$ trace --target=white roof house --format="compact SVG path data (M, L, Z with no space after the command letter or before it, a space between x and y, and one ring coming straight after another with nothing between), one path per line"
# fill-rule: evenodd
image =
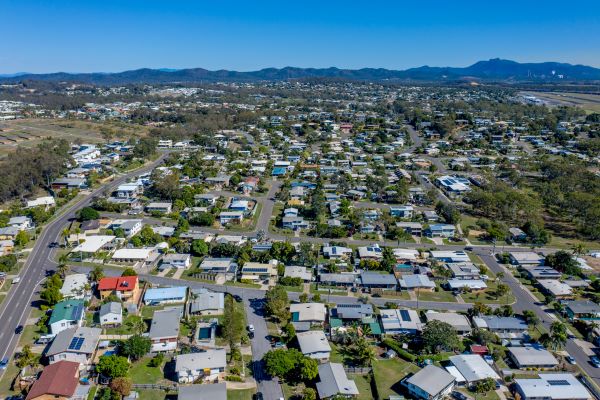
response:
M460 251L430 251L430 256L434 259L441 262L466 262L471 261L467 253L463 251L459 250Z
M447 323L453 327L459 334L465 334L471 332L472 328L470 323L468 319L465 315L452 312L441 312L429 311L425 314L428 321L432 321L434 320L443 322Z
M181 354L176 356L175 369L180 383L191 383L195 381L200 377L205 376L217 375L224 370L227 364L226 357L226 349L210 349L205 351L186 354Z
M434 365L428 365L404 381L402 382L412 395L419 399L432 400L440 399L449 394L454 386L456 379L452 374L441 368Z
M560 297L571 296L573 293L572 287L558 280L548 279L541 279L543 280L538 280L538 284L546 291L555 297Z
M31 208L41 206L50 207L55 205L55 201L53 197L51 196L43 196L45 197L40 197L33 200L31 200L27 201L26 209L27 208Z
M557 366L559 363L557 359L547 350L541 346L537 345L528 345L521 347L508 347L508 353L511 358L519 368L537 367L550 368Z
M326 315L326 306L322 303L295 303L290 305L290 311L292 318L292 322L302 322L306 321L311 322L321 322L325 321Z
M312 281L312 270L302 266L286 266L284 274L285 277L298 278L302 279L304 281Z
M112 235L94 235L90 236L85 236L84 241L74 248L71 252L91 253L95 253L103 249L104 247L113 242L116 237Z
M415 310L407 309L382 309L380 312L381 321L383 329L386 334L392 334L411 333L413 334L422 329L422 324L418 314Z
M65 276L62 288L61 287L60 292L65 299L84 299L86 292L85 287L88 283L88 279L86 274L73 274Z
M539 374L538 378L528 379L515 379L515 388L523 400L543 399L546 400L577 400L592 399L592 396L585 387L574 375L567 373L550 373L548 374Z
M487 288L487 284L483 280L479 279L450 279L447 283L448 287L452 290L460 290L465 287L471 290L479 290Z
M331 351L331 348L327 339L323 331L307 331L296 334L300 349L304 355L315 359L324 360L328 359Z
M472 354L460 354L462 355L451 356L449 359L465 379L468 384L472 384L487 378L491 378L495 380L499 379L498 375L484 359L480 355Z

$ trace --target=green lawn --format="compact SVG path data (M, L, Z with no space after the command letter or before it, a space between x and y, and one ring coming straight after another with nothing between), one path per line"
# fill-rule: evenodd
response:
M87 400L94 400L97 389L97 386L92 386L88 394Z
M495 294L495 290L497 286L497 283L493 281L487 281L488 288L481 292L469 292L460 295L465 302L470 303L480 302L486 304L498 304L502 305L507 304L513 304L516 300L510 291L507 295L497 298Z
M150 357L145 357L140 360L132 364L129 373L130 377L134 383L143 384L155 383L159 383L159 381L163 380L164 376L162 368L154 367L150 367L149 363L151 359Z
M418 295L418 301L429 301L450 302L456 302L456 298L454 296L451 291L443 290L442 288L437 292L420 292Z
M389 360L378 360L373 363L373 371L379 398L386 399L391 395L396 395L401 394L400 384L400 380L410 373L415 373L420 370L417 365L397 358Z
M296 398L301 397L305 387L306 386L302 383L296 386L293 386L288 383L283 383L282 386L281 384L283 393L285 399L292 399ZM229 395L228 398L229 400Z
M243 389L239 390L227 390L227 399L230 400L252 400L253 395L256 391L253 389Z
M348 378L354 381L360 394L355 399L364 400L369 400L375 398L372 393L371 388L370 380L369 379L369 375L365 374L348 374Z
M496 392L492 390L484 394L475 394L475 393L463 388L460 388L459 391L464 393L473 398L475 398L478 400L499 400L499 398Z
M122 326L117 327L105 328L105 330L106 334L111 335L124 335L131 334L135 333L129 328L128 322L136 319L140 317L133 315L128 315L124 318Z
M141 310L141 316L145 319L152 319L155 311L162 310L166 307L164 306L143 306Z
M139 395L139 398L145 400L165 400L166 396L166 392L165 392L161 390L140 390L138 391Z
M1 380L0 381L0 398L4 398L13 395L18 394L10 390L11 383L16 377L19 372L19 370L14 363L12 359L8 365L7 369L5 370Z

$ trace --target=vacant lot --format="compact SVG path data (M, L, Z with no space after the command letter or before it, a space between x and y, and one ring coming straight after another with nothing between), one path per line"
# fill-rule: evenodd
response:
M7 153L15 151L18 146L31 147L36 145L48 138L63 138L71 142L99 143L111 138L126 139L133 136L144 136L148 130L144 127L113 123L108 123L80 121L73 121L50 119L23 119L25 120L6 121L0 123L0 157L4 157Z

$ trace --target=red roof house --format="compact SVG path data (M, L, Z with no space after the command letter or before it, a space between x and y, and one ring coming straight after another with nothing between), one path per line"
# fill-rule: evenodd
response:
M123 276L121 277L106 277L101 279L98 284L98 289L100 293L100 297L102 300L111 295L115 294L124 301L136 302L139 297L139 281L137 276Z
M79 363L70 361L63 360L45 367L39 378L33 385L26 398L26 400L44 399L48 398L59 399L69 399L74 395L78 385L79 371Z

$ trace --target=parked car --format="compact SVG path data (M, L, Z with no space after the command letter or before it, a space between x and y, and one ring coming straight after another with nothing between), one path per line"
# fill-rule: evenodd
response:
M0 370L2 370L6 369L9 361L9 359L5 357L0 362Z
M18 277L16 277L12 280L12 284L16 284L20 282L20 277L16 276Z
M569 356L566 357L566 359L569 364L576 365L576 361L573 357L569 355Z
M22 325L18 325L15 330L15 334L17 334L17 335L22 333L23 331L23 327Z
M451 396L458 400L468 400L467 396L466 396L462 393L457 391L453 391Z
M247 328L250 333L254 333L255 331L255 329L253 325L251 324L249 324Z
M253 399L256 400L263 400L264 398L263 394L261 393L263 392L256 392L258 393L254 394Z
M596 356L591 356L590 359L591 364L596 368L600 368L600 359Z

